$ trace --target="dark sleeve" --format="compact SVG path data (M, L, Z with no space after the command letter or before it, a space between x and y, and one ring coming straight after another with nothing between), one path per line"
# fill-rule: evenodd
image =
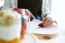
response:
M18 0L18 8L23 8L28 9L32 12L35 17L37 13L41 10L42 0Z

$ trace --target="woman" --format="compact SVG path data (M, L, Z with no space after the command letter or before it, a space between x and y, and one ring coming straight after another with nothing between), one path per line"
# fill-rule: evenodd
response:
M17 4L17 0L5 0L4 7L3 5L2 9L12 9L17 8L18 10ZM26 14L32 16L32 18L35 18L29 10L27 9L24 10L28 13L31 13L31 14ZM21 7L21 9L22 9L22 8Z

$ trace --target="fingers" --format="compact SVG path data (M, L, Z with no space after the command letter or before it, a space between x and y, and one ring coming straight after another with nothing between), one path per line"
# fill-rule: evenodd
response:
M56 21L52 21L55 22L57 25L57 22Z
M50 18L46 21L45 22L46 26L48 26L52 25L53 22L51 18Z
M53 21L53 19L49 17L45 17L43 20L43 22L47 28L47 26L52 26L54 22L55 23L57 24L57 22L55 21Z
M53 22L49 21L46 23L46 26L48 26L52 25Z
M37 19L33 16L32 14L32 18L35 19Z
M31 12L27 9L26 8L26 12L28 16L33 18L34 20L35 18Z

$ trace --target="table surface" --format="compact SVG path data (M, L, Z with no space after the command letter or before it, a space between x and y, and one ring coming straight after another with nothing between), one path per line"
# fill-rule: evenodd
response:
M65 43L65 34L59 34L58 36L53 39L49 40L43 40L45 39L41 40L37 39L34 35L30 34L26 34L25 37L21 42L22 43Z
M21 39L21 43L38 43L38 40L35 35L31 34L25 34L25 37L22 41Z
M58 31L59 26L58 28L58 26L54 26L50 27L41 28L37 25L42 21L40 21L36 19L34 19L34 20L29 22L27 26L27 31L25 32L30 33L43 34L56 34Z

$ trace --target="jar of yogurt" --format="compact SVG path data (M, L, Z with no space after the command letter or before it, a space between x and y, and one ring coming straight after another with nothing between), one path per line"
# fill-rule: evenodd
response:
M0 43L20 43L20 38L21 26L21 15L18 13L14 11L10 10L1 10L0 13Z

